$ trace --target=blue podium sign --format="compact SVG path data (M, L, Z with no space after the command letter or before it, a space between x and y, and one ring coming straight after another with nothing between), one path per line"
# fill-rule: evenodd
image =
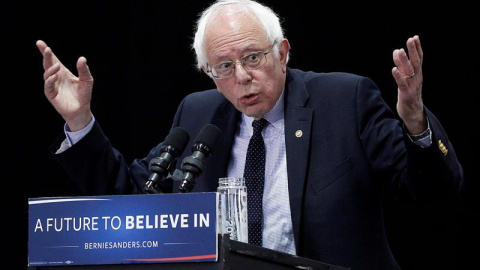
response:
M99 196L42 198L29 198L29 219L28 266L115 264L181 262L194 262L217 261L218 256L217 243L217 192L207 192L205 193L189 193Z

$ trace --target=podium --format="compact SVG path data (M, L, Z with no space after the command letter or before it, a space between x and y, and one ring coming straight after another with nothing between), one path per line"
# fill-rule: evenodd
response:
M97 270L118 269L122 270L153 269L224 269L233 270L237 269L260 270L278 269L345 270L349 268L329 264L230 239L230 234L218 234L217 223L218 196L215 192L203 193L170 194L156 195L122 195L44 198L34 198L29 200L29 270Z
M265 270L300 269L319 270L349 270L350 268L329 264L285 253L279 252L269 249L229 239L229 234L218 235L218 262L189 262L185 263L133 264L97 265L56 266L27 267L30 270L109 270L113 269L126 270L151 270L155 269L198 270L245 270L243 269L254 270L258 269Z

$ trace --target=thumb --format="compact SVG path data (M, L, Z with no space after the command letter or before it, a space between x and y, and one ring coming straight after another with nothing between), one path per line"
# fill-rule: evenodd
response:
M80 82L81 81L93 81L93 78L88 67L86 58L82 56L82 57L79 58L77 62L77 68Z

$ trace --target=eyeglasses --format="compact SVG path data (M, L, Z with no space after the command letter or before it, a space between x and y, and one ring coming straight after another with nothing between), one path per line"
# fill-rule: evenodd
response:
M210 66L209 67L207 63L207 72L211 73L214 78L219 79L223 79L231 77L233 73L234 69L237 64L241 64L244 69L249 70L254 70L259 68L266 64L267 60L266 55L272 51L276 43L275 40L271 47L266 51L260 51L252 53L241 58L239 62L230 61L222 62L218 64Z

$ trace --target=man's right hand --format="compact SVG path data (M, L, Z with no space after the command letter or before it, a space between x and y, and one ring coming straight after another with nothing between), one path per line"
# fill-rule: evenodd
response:
M85 127L92 120L92 115L90 107L94 80L89 70L85 57L80 57L77 62L78 77L71 73L60 61L43 40L37 40L36 45L43 55L44 81L44 91L45 95L49 101L66 122L71 131L77 131Z

